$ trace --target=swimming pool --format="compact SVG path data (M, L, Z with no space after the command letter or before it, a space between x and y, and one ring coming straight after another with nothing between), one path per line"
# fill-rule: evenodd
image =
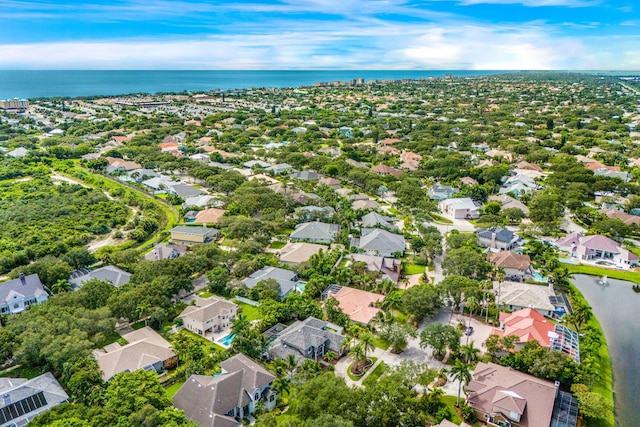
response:
M533 277L534 280L540 282L544 282L544 283L548 282L548 279L543 276L538 272L534 272Z
M228 335L227 335L218 340L218 342L226 347L229 347L234 339L236 335L234 334L230 334Z

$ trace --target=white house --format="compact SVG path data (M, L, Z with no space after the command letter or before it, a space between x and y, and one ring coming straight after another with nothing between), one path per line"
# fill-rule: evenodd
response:
M447 217L455 219L475 219L479 217L478 206L469 198L449 198L451 199L446 199L440 202L438 206L441 212Z

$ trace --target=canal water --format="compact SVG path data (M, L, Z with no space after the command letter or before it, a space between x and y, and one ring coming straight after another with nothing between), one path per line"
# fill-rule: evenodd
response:
M616 422L619 427L635 427L640 426L640 352L640 322L637 317L640 313L640 294L636 294L632 289L633 283L608 278L606 286L598 284L600 278L584 275L574 275L573 282L591 306L594 314L598 319L605 335L610 354L614 378L614 387L616 414Z

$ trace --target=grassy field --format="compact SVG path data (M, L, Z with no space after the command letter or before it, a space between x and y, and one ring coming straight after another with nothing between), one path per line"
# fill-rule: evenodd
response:
M453 224L453 221L450 220L442 216L435 214L432 213L428 215L430 215L434 222L438 223L447 224Z
M176 382L169 386L170 387L165 388L165 392L168 398L171 399L185 382L186 381L176 381Z
M640 283L640 272L631 271L614 269L603 268L587 265L582 265L562 264L571 274L583 274L597 276L606 276L610 278L628 281L636 283Z
M241 307L242 311L241 311L246 317L248 321L252 321L260 318L260 312L258 307L255 307L248 304L242 303L238 301L233 301Z
M0 372L0 377L21 378L32 379L46 372L39 368L36 368L19 366L16 368L7 370Z
M378 380L384 373L386 370L386 366L384 362L381 362L369 375L363 382L363 385L368 386L375 384Z
M385 350L386 350L390 347L390 343L386 340L377 336L374 339L374 345L378 348Z
M442 401L447 404L447 406L449 409L452 415L451 421L454 423L459 425L462 421L458 415L457 412L455 405L457 400L457 396L444 395L446 396L442 396ZM461 396L461 404L464 400Z
M594 381L592 391L599 394L609 401L613 403L613 377L610 358L607 345L606 340L596 316L592 316L585 326L586 327L592 326L598 332L601 343L597 357L597 363L599 367L600 375ZM615 423L613 413L609 418L596 420L583 425L587 427L614 427ZM576 287L572 285L573 294L571 298L573 304L580 304L589 305L581 294Z
M271 249L282 249L286 244L286 242L279 241L275 241L271 243L269 247Z
M426 267L422 265L412 264L406 264L404 268L405 270L405 274L408 275L423 274L425 271Z
M210 297L214 295L213 294L209 292L205 291L201 291L196 294L201 298L205 299Z

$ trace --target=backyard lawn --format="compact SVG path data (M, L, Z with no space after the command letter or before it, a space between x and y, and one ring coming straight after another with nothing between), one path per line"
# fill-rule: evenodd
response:
M185 382L186 381L176 381L176 382L169 386L170 387L165 388L165 392L168 398L171 399Z
M602 276L606 276L610 278L628 281L636 283L640 283L640 272L605 268L587 265L583 265L563 264L564 267L567 268L568 272L574 274L583 274L601 277Z
M422 274L424 273L426 268L424 265L412 264L406 264L405 267L405 274L408 275Z
M271 249L282 249L286 244L286 242L279 241L275 241L271 243L269 247Z
M242 310L241 312L245 315L247 320L250 322L252 321L260 318L260 312L258 307L254 307L254 306L237 301L233 301L240 306Z

